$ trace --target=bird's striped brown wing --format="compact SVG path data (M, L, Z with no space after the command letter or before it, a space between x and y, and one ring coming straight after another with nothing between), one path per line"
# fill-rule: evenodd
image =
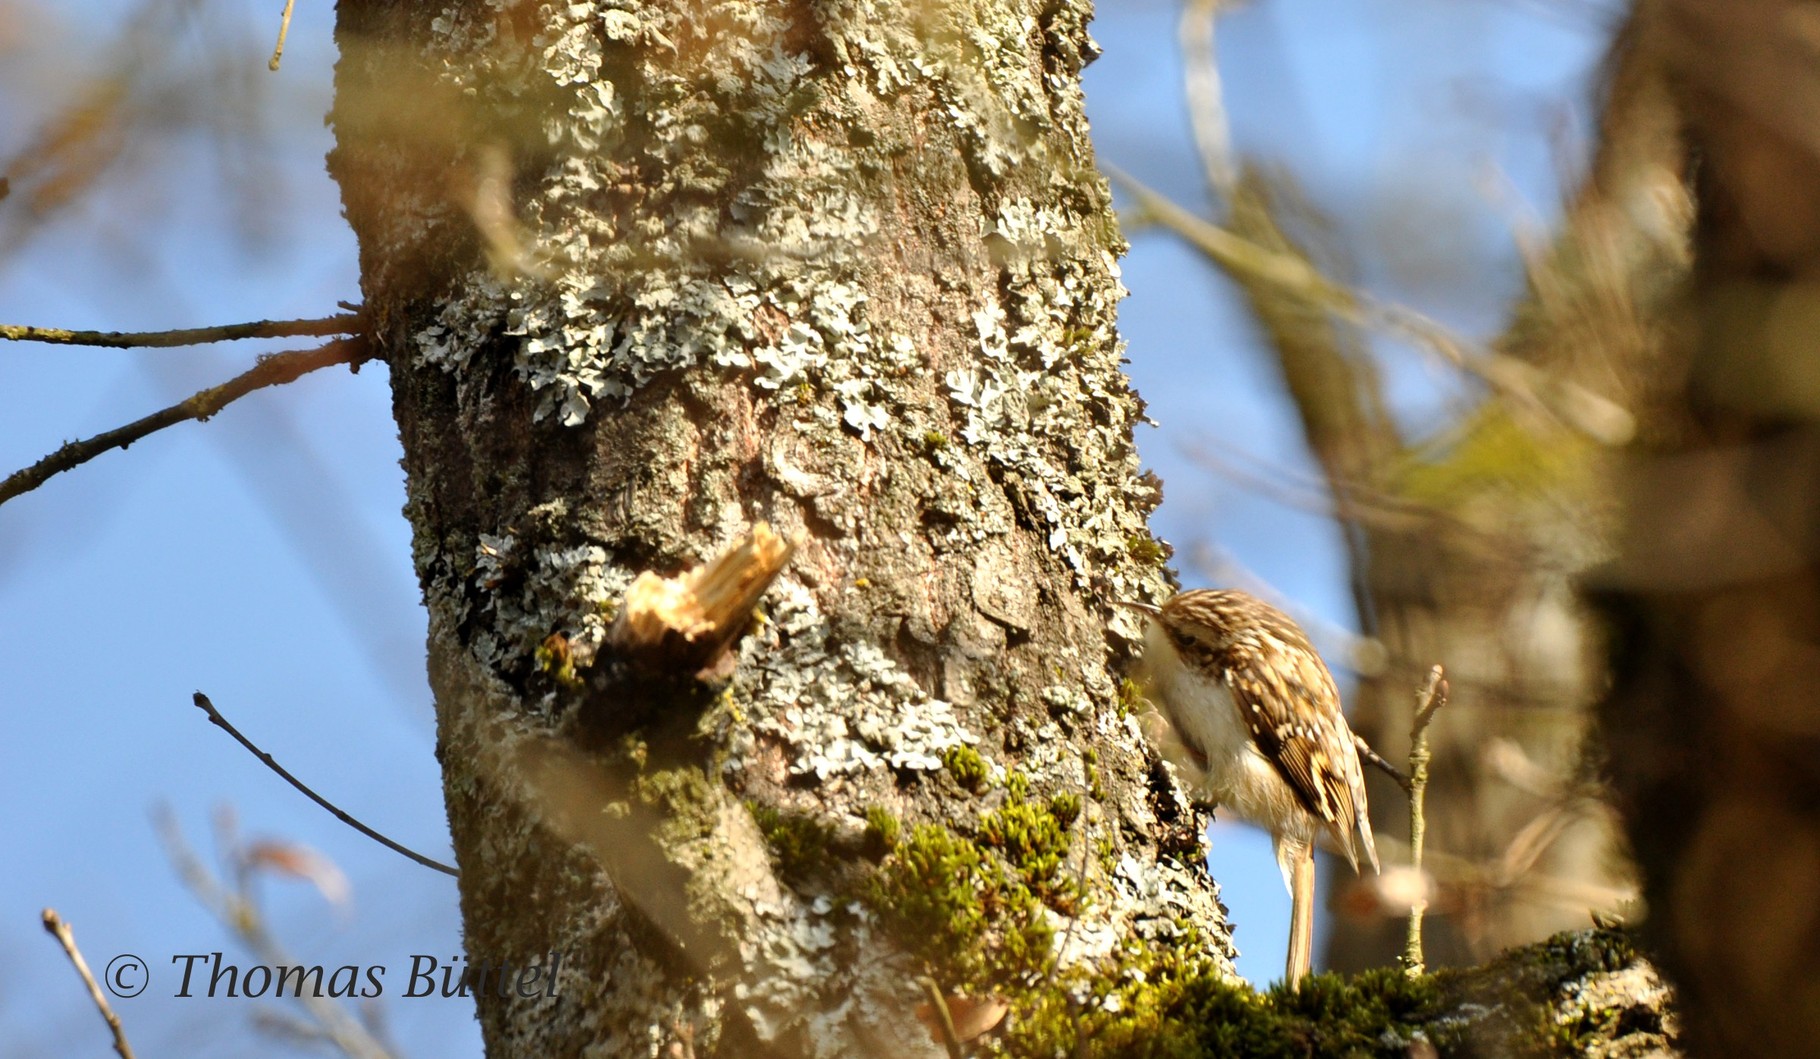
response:
M1330 829L1337 843L1356 869L1361 854L1376 867L1375 848L1360 825L1365 802L1362 777L1349 729L1340 712L1338 693L1330 673L1298 629L1263 625L1260 632L1233 646L1226 660L1225 679L1235 705L1255 744L1280 774L1305 808Z

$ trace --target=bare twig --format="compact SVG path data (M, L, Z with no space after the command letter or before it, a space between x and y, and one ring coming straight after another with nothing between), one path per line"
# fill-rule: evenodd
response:
M268 70L275 72L279 69L292 17L294 5L294 0L286 0L281 17L281 23L274 50L268 64Z
M7 340L117 348L154 347L175 347L254 338L325 337L358 333L363 325L359 314L344 314L325 318L276 321L264 320L219 326L150 332L118 332L84 331L16 325L0 325L0 337Z
M309 372L337 364L359 365L371 356L365 340L351 337L315 349L274 354L260 358L253 368L222 384L199 392L183 401L134 422L81 441L66 443L48 456L0 481L0 504L32 490L59 473L71 470L111 449L124 448L157 431L188 420L204 421L227 405L253 391L291 382Z
M85 984L93 1001L112 1033L114 1050L124 1059L134 1059L134 1052L125 1036L121 1022L103 993L75 942L71 928L54 909L45 908L42 913L42 922L45 929L56 938Z
M213 705L206 695L198 691L193 694L193 702L206 713L211 722L225 731L270 769L299 791L344 823L384 846L424 866L451 876L459 876L457 869L420 854L390 839L359 821L315 792L291 774L235 728Z
M1390 532L1413 533L1432 524L1444 515L1438 508L1404 500L1364 487L1355 489L1345 483L1320 481L1287 467L1276 466L1217 439L1198 439L1178 447L1189 459L1217 475L1230 479L1238 486L1284 506L1324 517L1337 517Z
M1413 793L1413 782L1410 777L1376 752L1362 737L1354 733L1353 738L1358 753L1362 760L1380 769L1403 789L1407 793Z
M1266 499L1300 510L1394 534L1445 533L1478 560L1490 565L1530 571L1572 573L1563 561L1496 529L1481 527L1445 507L1403 498L1361 482L1335 477L1320 479L1266 460L1214 438L1199 438L1179 448L1193 462ZM1297 617L1305 626L1308 619Z
M1436 712L1446 703L1448 690L1443 667L1437 663L1430 671L1427 682L1419 698L1411 735L1412 742L1409 760L1411 829L1410 854L1411 868L1421 877L1426 824L1424 804L1430 758L1427 730ZM1425 972L1422 938L1422 922L1428 903L1424 894L1411 903L1403 963L1407 976L1418 977Z

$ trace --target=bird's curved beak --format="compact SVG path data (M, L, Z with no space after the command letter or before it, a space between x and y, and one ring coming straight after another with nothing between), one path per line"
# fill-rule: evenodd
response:
M1152 604L1141 602L1122 600L1113 600L1113 605L1137 611L1152 617L1160 616L1160 608Z

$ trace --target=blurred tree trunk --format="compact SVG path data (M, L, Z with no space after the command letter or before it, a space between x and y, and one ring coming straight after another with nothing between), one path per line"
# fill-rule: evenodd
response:
M1354 728L1393 761L1406 756L1417 691L1434 663L1446 664L1454 694L1433 727L1427 864L1439 887L1430 906L1429 959L1440 964L1472 963L1510 946L1585 924L1587 910L1619 906L1632 891L1587 734L1603 675L1597 634L1574 592L1574 577L1609 554L1613 526L1605 472L1612 445L1628 440L1635 421L1628 408L1648 400L1661 340L1656 322L1686 265L1687 203L1675 117L1658 65L1636 61L1628 37L1613 48L1594 163L1551 246L1527 250L1529 286L1503 336L1478 351L1432 322L1347 287L1321 218L1311 217L1288 177L1230 162L1210 39L1218 0L1190 0L1182 24L1191 114L1210 190L1225 214L1218 229L1139 187L1139 215L1174 229L1225 271L1243 293L1322 473L1346 547L1365 650L1347 662L1361 678L1348 704ZM1483 392L1433 437L1409 438L1387 409L1367 330L1378 331L1453 361L1483 384ZM1408 887L1337 871L1327 875L1332 903L1346 914L1332 920L1324 965L1344 971L1385 965L1401 954ZM1392 864L1407 856L1407 798L1381 774L1369 772L1374 827Z
M1596 634L1573 590L1575 576L1608 554L1612 528L1603 472L1611 444L1628 438L1630 406L1645 399L1660 340L1653 322L1684 267L1686 210L1674 117L1661 77L1621 43L1608 70L1600 139L1592 170L1550 247L1532 250L1528 289L1492 350L1476 351L1406 311L1374 305L1336 280L1331 250L1286 177L1247 167L1233 180L1218 148L1217 115L1199 114L1196 125L1215 198L1226 205L1223 240L1167 204L1143 200L1150 215L1186 234L1239 284L1327 484L1348 551L1360 624L1374 650L1352 661L1362 678L1349 704L1354 727L1393 761L1405 757L1417 690L1435 662L1446 664L1454 695L1431 731L1434 753L1428 802L1428 864L1438 883L1430 918L1428 958L1439 964L1474 963L1510 946L1585 924L1588 908L1612 909L1631 891L1586 735L1603 674ZM1366 331L1368 324L1456 359L1486 383L1484 396L1434 437L1409 439L1387 410ZM1347 914L1332 920L1325 965L1351 971L1392 963L1403 951L1402 893L1340 872L1327 874L1332 903ZM1403 859L1408 835L1407 798L1383 776L1370 773L1372 817L1392 862ZM1193 47L1206 21L1188 24L1190 87L1211 82L1211 54Z
M1589 742L1593 708L1605 681L1599 633L1574 591L1574 578L1609 554L1613 529L1607 489L1612 448L1633 429L1623 411L1647 402L1661 354L1660 315L1685 268L1686 194L1682 186L1683 151L1665 84L1628 38L1618 41L1605 77L1600 136L1591 170L1550 246L1532 251L1528 290L1491 352L1489 398L1445 431L1358 472L1325 459L1341 518L1355 538L1354 581L1364 631L1385 648L1384 666L1360 681L1355 727L1394 761L1406 754L1417 688L1428 665L1445 663L1455 695L1431 731L1434 757L1428 801L1428 848L1439 886L1429 957L1441 963L1471 963L1510 946L1585 924L1588 909L1614 910L1631 890L1618 835L1598 783L1599 748ZM1401 952L1402 926L1395 918L1363 915L1336 919L1327 956L1337 970L1380 965ZM1374 825L1407 841L1407 799L1380 776L1373 789ZM1340 907L1372 908L1374 902L1345 900L1354 883L1334 876Z
M341 0L333 169L359 243L366 312L392 375L418 569L430 617L429 656L470 963L561 959L559 998L481 995L477 1006L489 1055L927 1055L941 1052L915 1014L929 972L946 992L981 995L1039 988L1056 947L1068 963L1137 945L1226 959L1226 934L1192 821L1151 773L1113 677L1134 630L1105 601L1158 597L1167 586L1144 520L1158 493L1138 472L1130 429L1142 409L1117 365L1118 231L1089 149L1077 75L1091 53L1085 3L424 5ZM763 520L800 543L725 673L641 671L606 639L626 587L641 570L674 575L714 556Z
M1632 32L1675 88L1696 169L1695 269L1681 301L1675 338L1645 432L1623 467L1623 545L1600 596L1614 626L1615 685L1602 710L1611 762L1649 903L1648 929L1683 991L1692 1043L1708 1055L1820 1055L1820 766L1820 346L1820 65L1815 64L1811 4L1771 0L1723 4L1702 0L1651 0L1632 9Z

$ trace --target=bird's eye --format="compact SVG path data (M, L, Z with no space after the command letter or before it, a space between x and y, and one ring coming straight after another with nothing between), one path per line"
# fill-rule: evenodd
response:
M1194 639L1190 634L1183 630L1175 628L1168 629L1170 638L1177 647L1185 648L1190 646L1194 643Z

